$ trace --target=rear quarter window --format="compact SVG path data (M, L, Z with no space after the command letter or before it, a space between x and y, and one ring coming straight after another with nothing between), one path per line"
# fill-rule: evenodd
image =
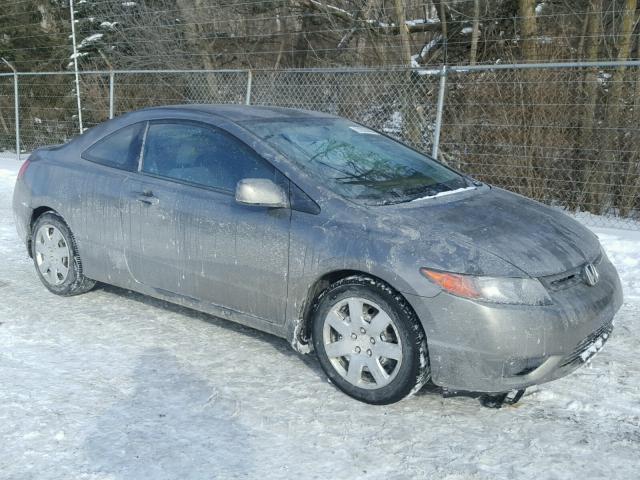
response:
M125 127L103 138L95 143L82 153L82 158L97 163L107 166L124 170L131 171L137 170L139 156L142 144L143 134L146 122L143 122Z

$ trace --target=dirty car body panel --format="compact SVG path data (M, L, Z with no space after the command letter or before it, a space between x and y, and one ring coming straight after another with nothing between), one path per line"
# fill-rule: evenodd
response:
M308 351L309 313L315 297L328 282L350 274L364 274L382 280L410 302L426 333L432 382L449 389L502 392L552 380L566 374L588 359L594 344L605 342L623 298L618 276L594 234L560 211L512 193L472 180L449 195L433 195L411 201L374 205L346 198L267 139L256 126L269 122L315 123L338 118L319 113L270 107L191 105L147 109L127 114L93 128L65 145L40 149L31 155L29 167L17 182L14 195L14 210L18 232L28 246L34 219L42 211L55 210L73 231L85 274L90 278L214 314L288 339L298 351ZM155 153L148 143L153 124L190 124L201 135L224 135L266 166L269 176L290 195L289 208L266 208L239 204L229 189L204 187L199 181L168 179L146 164ZM453 295L425 277L420 268L468 276L515 279L538 279L550 299L545 305L521 305L494 303ZM128 169L102 165L86 158L86 152L101 140L134 125L141 125L141 137L135 137L135 163ZM591 286L583 279L586 265L597 267L600 281ZM194 151L175 154L193 157Z

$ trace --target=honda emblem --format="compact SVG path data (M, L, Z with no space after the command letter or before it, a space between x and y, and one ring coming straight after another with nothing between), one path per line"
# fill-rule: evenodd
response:
M596 285L599 280L599 273L594 264L589 263L584 266L583 273L584 280L587 285L592 286Z

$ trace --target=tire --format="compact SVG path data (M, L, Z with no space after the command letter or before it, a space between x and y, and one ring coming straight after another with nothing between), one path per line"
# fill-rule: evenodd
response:
M37 219L32 230L31 249L36 271L41 281L50 292L62 296L73 296L88 292L95 286L95 282L82 274L82 263L78 254L76 243L71 231L62 218L54 212L46 212Z
M383 405L394 403L418 391L429 380L430 374L425 334L416 314L404 298L383 282L366 276L350 276L334 283L319 295L312 311L312 331L313 343L321 366L332 383L349 396L366 403Z

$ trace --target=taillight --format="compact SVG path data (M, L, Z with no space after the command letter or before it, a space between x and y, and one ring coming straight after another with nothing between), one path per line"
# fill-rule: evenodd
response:
M26 160L25 160L19 170L17 178L20 179L23 177L30 163L30 160L28 159Z

